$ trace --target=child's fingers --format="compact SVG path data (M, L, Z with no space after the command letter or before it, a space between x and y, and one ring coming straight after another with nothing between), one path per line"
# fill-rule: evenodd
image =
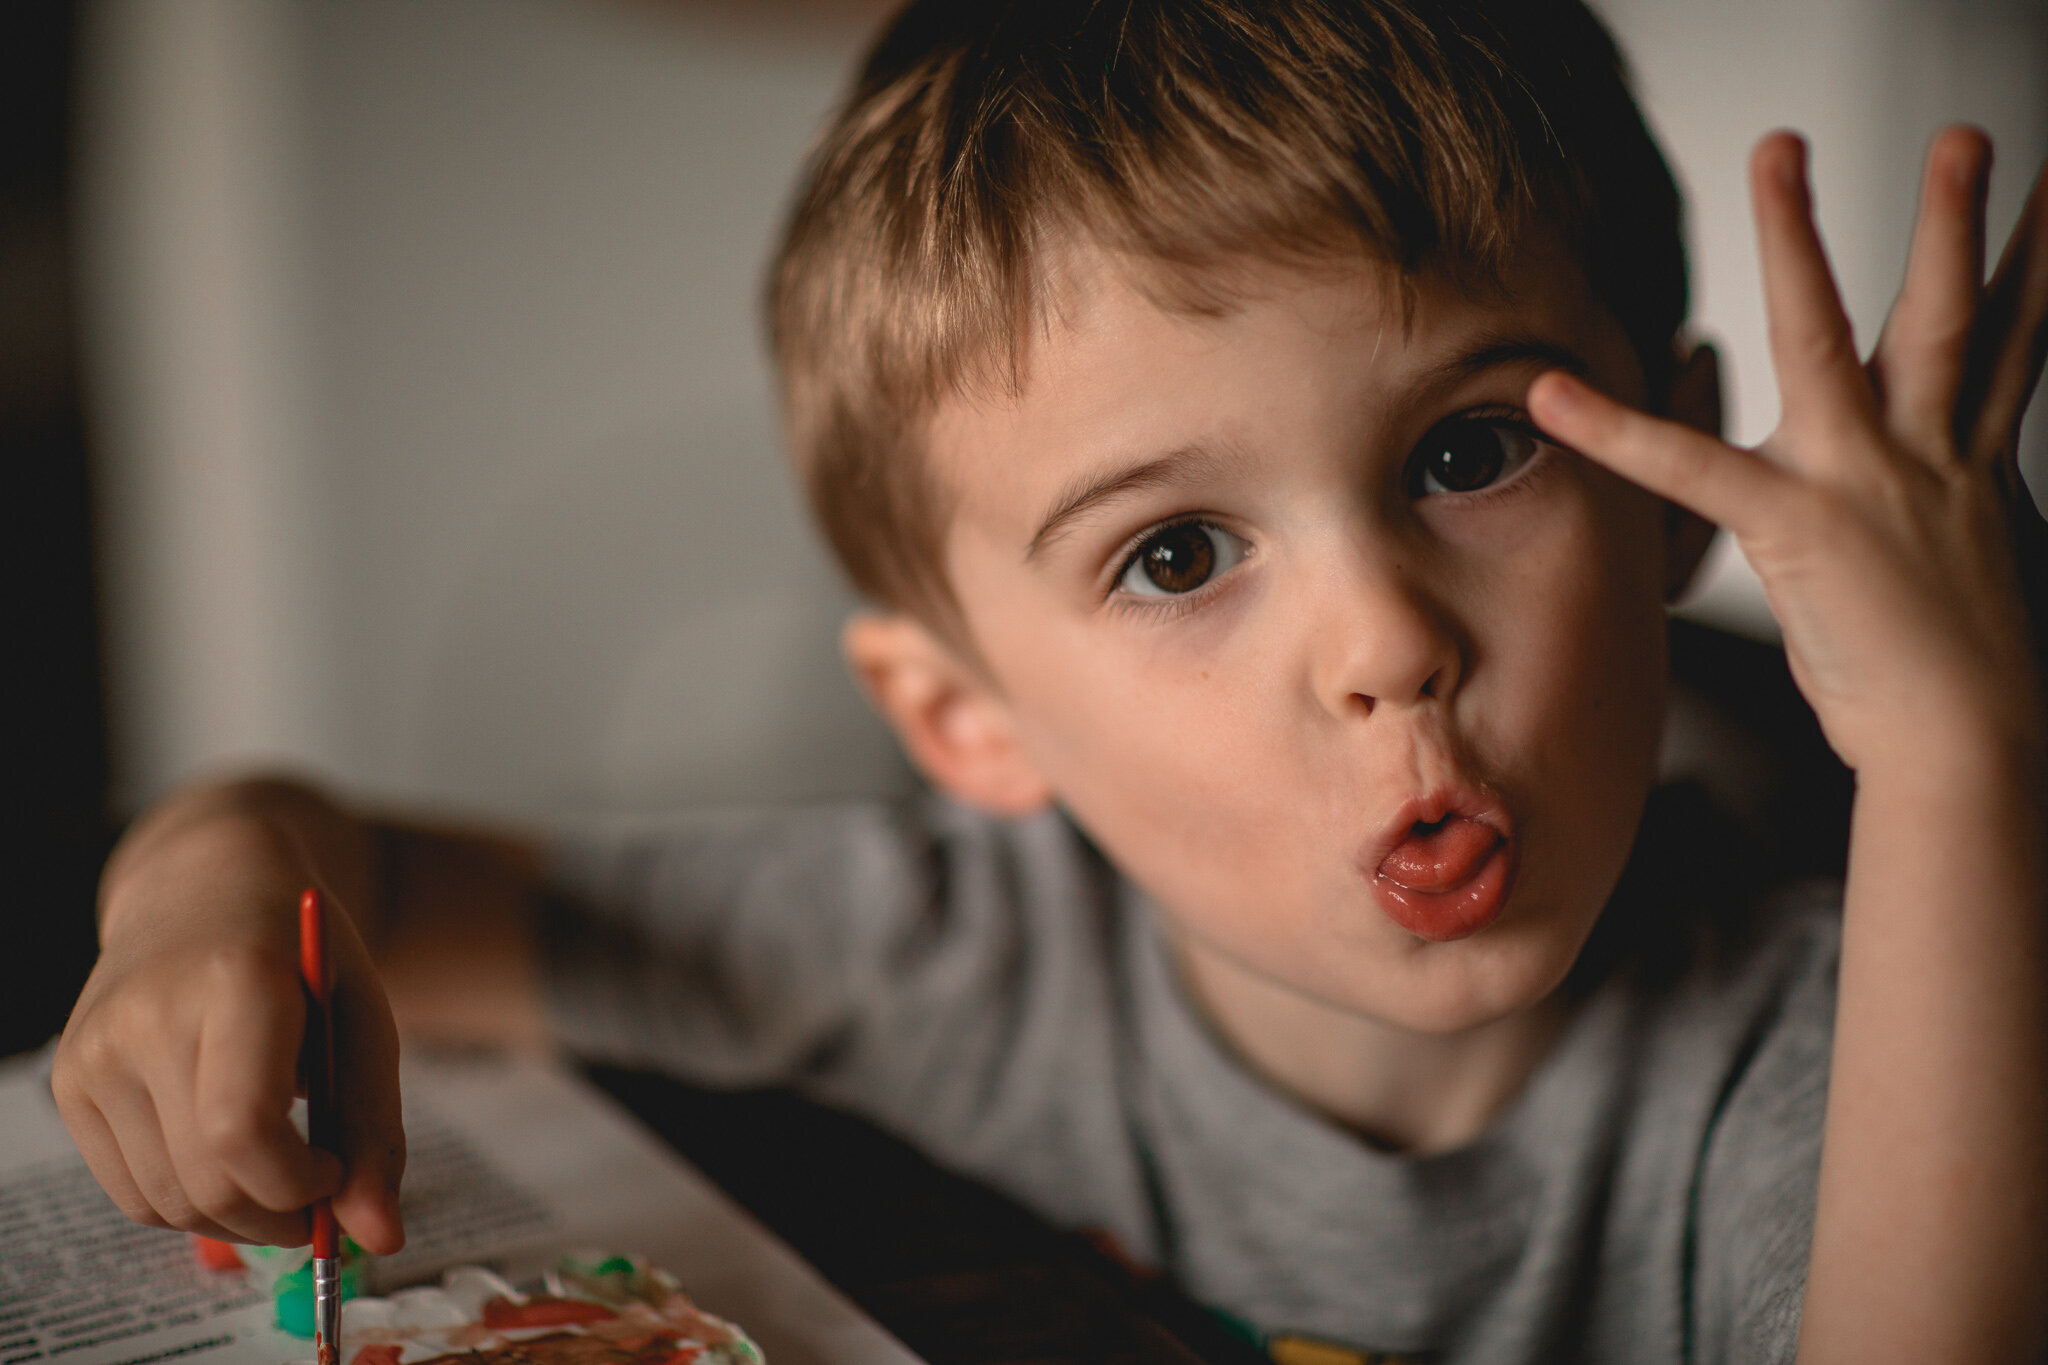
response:
M141 1224L162 1228L171 1226L156 1212L133 1178L111 1127L97 1105L83 1095L68 1099L60 1093L59 1104L68 1129L94 1177L124 1215Z
M2038 177L1984 295L1972 347L1971 372L1975 381L1962 396L1961 411L1969 421L1964 449L1970 460L1982 462L2011 457L2018 426L2042 373L2044 359L2048 359L2048 167Z
M1879 375L1888 425L1915 451L1929 457L1947 457L1957 439L1956 414L1983 275L1983 215L1990 160L1989 140L1976 128L1958 127L1944 130L1931 144L1925 167L1919 211L1904 284L1877 344L1871 367Z
M1868 380L1857 356L1852 330L1840 302L1826 255L1812 218L1803 141L1790 133L1777 133L1757 144L1750 171L1771 346L1787 428L1834 432L1869 426L1876 417ZM1837 441L1796 441L1793 449L1803 452L1834 450Z
M149 1073L148 1116L139 1109L120 1128L124 1151L152 1203L174 1226L219 1239L285 1245L306 1238L310 1226L301 1202L277 1210L251 1198L240 1181L240 1152L225 1158L213 1140L218 1118L200 1099L195 1080L202 1067L207 1041L203 1028L199 1047L182 1059L182 1065L155 1068ZM292 1142L298 1142L280 1103L278 1113Z
M1685 425L1650 417L1611 399L1563 371L1551 371L1534 381L1525 400L1537 425L1567 445L1636 483L1741 536L1751 533L1789 476L1765 462Z
M305 1207L275 1210L255 1200L237 1183L234 1172L219 1165L195 1138L196 1126L188 1113L183 1124L166 1117L164 1151L175 1177L175 1187L166 1193L180 1211L172 1220L175 1226L220 1240L282 1246L303 1243L310 1237L310 1219ZM168 1099L160 1108L160 1113L170 1108Z
M165 1149L160 1118L145 1082L134 1066L131 1050L109 1035L105 1009L83 1019L75 1014L60 1045L59 1062L52 1075L53 1097L92 1173L123 1213L138 1223L157 1227L187 1229L230 1239L235 1235L197 1214L180 1190L174 1165ZM146 1023L158 1025L150 1041L164 1043L162 1024L146 1011L136 1011ZM155 1060L175 1065L178 1058L157 1053Z
M252 1241L250 1232L224 1225L193 1201L167 1143L163 1115L153 1097L138 1084L99 1098L99 1107L118 1144L120 1160L153 1217L140 1220L227 1241Z
M274 1213L295 1213L341 1186L342 1171L340 1157L308 1147L288 1118L305 1018L303 1002L296 989L289 992L227 992L206 1018L199 1047L192 1093L192 1131L182 1136L193 1148L193 1162L224 1173L251 1205ZM214 1216L226 1222L231 1215L215 1210Z

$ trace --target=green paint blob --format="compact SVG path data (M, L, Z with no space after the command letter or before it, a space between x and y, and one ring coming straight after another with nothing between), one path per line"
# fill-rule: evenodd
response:
M1208 1311L1233 1335L1238 1337L1257 1349L1264 1350L1266 1346L1266 1335L1255 1325L1248 1320L1221 1308L1208 1306Z
M315 1336L313 1276L313 1265L309 1260L296 1269L279 1277L273 1285L276 1325L288 1334L309 1341ZM338 1274L338 1299L343 1302L361 1296L365 1260L359 1254L353 1257L343 1256ZM352 1243L345 1250L354 1250Z

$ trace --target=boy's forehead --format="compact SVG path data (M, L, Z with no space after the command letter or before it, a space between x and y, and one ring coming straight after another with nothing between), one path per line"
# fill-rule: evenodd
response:
M1363 424L1399 416L1492 364L1559 365L1589 373L1635 400L1639 373L1625 336L1561 244L1536 238L1496 280L1460 277L1440 270L1411 273L1374 258L1278 264L1248 259L1192 269L1085 249L1066 251L1047 273L1041 306L1020 339L1012 384L969 388L940 403L927 430L927 456L946 505L971 514L979 502L1006 508L1057 467L1126 458L1148 442L1196 437L1202 429L1257 423L1287 403L1349 403Z

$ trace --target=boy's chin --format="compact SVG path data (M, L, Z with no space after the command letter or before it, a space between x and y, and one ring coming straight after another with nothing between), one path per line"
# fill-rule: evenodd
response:
M1505 945L1484 945L1470 941L1456 945L1435 945L1415 956L1429 960L1411 964L1392 980L1376 979L1363 1006L1388 1022L1417 1033L1449 1035L1487 1028L1533 1012L1547 1013L1576 958L1583 939L1565 943L1528 941L1535 936L1519 936L1519 941ZM1457 948L1470 946L1473 950L1466 961L1457 961Z
M1352 979L1354 1008L1413 1032L1446 1035L1484 1028L1532 1012L1553 1014L1563 985L1583 951L1599 913L1574 910L1539 892L1536 898L1525 896L1486 929L1449 943L1406 937L1390 961L1358 962Z
M1583 945L1584 935L1559 933L1561 925L1499 927L1450 944L1416 939L1390 954L1337 950L1301 971L1298 964L1251 961L1202 942L1198 936L1176 934L1185 970L1205 984L1201 994L1212 997L1217 986L1239 995L1213 973L1236 976L1248 995L1292 996L1315 1011L1364 1022L1416 1034L1448 1037L1503 1024L1525 1015L1552 1015L1562 985Z
M1556 995L1562 973L1525 989L1504 989L1490 981L1482 989L1464 990L1453 989L1421 990L1411 994L1377 993L1374 999L1357 1001L1355 1011L1389 1026L1413 1033L1446 1038L1491 1028L1531 1014L1547 1012Z

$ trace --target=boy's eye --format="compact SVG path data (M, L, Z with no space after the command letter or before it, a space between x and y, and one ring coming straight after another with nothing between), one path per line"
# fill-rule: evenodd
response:
M1243 560L1247 546L1242 539L1207 522L1181 521L1156 529L1141 542L1127 561L1117 583L1121 590L1139 596L1173 596L1192 592Z
M1407 479L1409 496L1474 492L1514 477L1536 456L1543 442L1520 425L1498 418L1465 417L1453 418L1433 428L1411 457Z

